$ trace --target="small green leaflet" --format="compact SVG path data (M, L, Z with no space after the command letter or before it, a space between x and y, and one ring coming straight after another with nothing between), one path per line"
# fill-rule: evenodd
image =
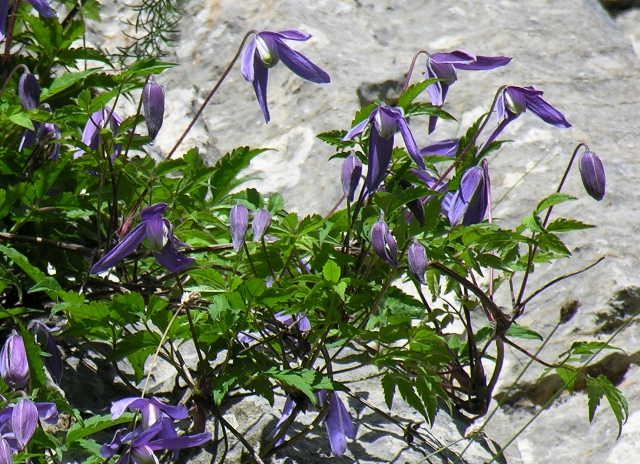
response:
M587 375L588 404L589 412L589 419L592 423L596 411L603 396L606 397L617 421L619 430L617 438L620 437L622 426L627 421L629 413L627 401L620 391L614 386L608 378L601 374L596 379Z
M337 283L339 282L341 273L340 268L335 262L331 261L327 261L323 268L323 275L326 280L330 282Z
M575 200L576 198L572 196L566 194L558 193L554 193L549 196L538 203L535 212L539 213L543 211L552 206L562 203Z

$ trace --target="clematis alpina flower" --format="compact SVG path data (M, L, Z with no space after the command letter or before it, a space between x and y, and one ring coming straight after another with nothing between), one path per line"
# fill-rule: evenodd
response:
M142 426L145 431L157 422L164 416L169 417L173 419L180 420L188 418L189 414L186 406L182 405L175 406L166 404L162 402L157 398L153 397L149 399L137 397L129 397L114 402L111 408L112 419L116 420L124 413L127 408L131 410L134 409L140 410L142 418Z
M0 353L0 373L4 381L11 387L15 389L24 387L27 383L29 378L29 368L26 350L22 336L14 332L8 336Z
M346 438L355 439L356 436L354 424L343 402L335 391L319 390L317 394L319 405L323 406L325 401L328 399L329 403L327 415L324 421L325 427L327 431L332 452L336 456L342 456L346 451Z
M92 267L91 273L98 274L107 271L131 254L146 238L150 249L158 262L169 271L178 273L183 271L195 260L177 251L177 247L185 247L189 246L176 238L173 233L173 227L169 220L163 218L163 214L169 205L163 203L159 203L143 209L140 213L140 217L143 221L125 237L118 245L112 249Z
M486 213L488 206L488 195L490 187L488 173L488 169L478 166L470 168L463 174L459 188L451 198L447 213L452 226L461 223L465 226L482 222Z
M230 219L230 232L234 251L238 252L242 247L245 242L246 233L248 228L248 210L239 200L236 205L231 208L229 217Z
M606 183L605 172L603 164L599 157L593 152L587 149L581 156L579 162L579 168L582 181L586 191L590 196L598 201L602 200L605 194Z
M387 224L381 217L372 227L370 233L372 246L376 254L386 263L393 266L398 266L397 255L397 244L395 239L391 233Z
M362 172L362 163L358 157L352 152L344 161L341 170L341 180L344 194L348 202L353 202L356 190L358 186Z
M162 126L163 122L165 105L165 94L164 89L160 85L156 83L155 76L151 74L147 83L143 88L142 99L145 120L149 135L150 142L153 142Z
M38 416L38 410L35 404L29 399L23 398L16 403L13 409L11 419L11 426L17 442L19 449L24 449L34 434L37 426Z
M362 133L368 125L372 125L369 140L368 169L366 183L367 191L372 192L376 190L384 178L390 163L393 150L395 131L400 130L409 154L421 169L426 169L419 149L405 119L402 108L396 107L388 107L382 104L372 111L368 118L358 124L348 131L342 140L351 140L357 135Z
M27 110L32 110L37 108L39 104L41 91L39 84L35 76L31 73L27 71L22 74L19 80L18 87L18 93L22 106Z
M426 285L425 273L427 268L427 259L425 247L414 239L413 239L407 250L407 257L408 269L411 276L422 285Z
M100 129L110 126L113 136L116 136L119 127L123 120L120 116L113 112L108 107L93 113L87 122L83 131L82 142L92 150L97 150L101 142ZM112 160L120 154L122 149L122 144L115 144L113 148ZM84 154L86 150L80 149L74 154L74 158L78 158Z
M59 350L51 331L44 323L33 319L29 324L28 327L35 335L37 341L41 348L48 356L43 356L43 363L57 384L60 383L63 371L63 365Z
M262 239L270 224L272 219L271 215L267 209L263 208L258 212L254 218L252 223L253 239L254 242L260 242Z
M566 119L565 116L543 99L542 96L544 92L531 86L527 87L505 86L499 90L496 103L496 107L498 119L498 126L484 143L478 151L480 153L482 149L494 141L509 123L517 118L528 109L546 123L553 125L559 128L567 128L572 126Z
M253 84L257 99L267 123L271 120L267 104L267 95L268 69L273 67L280 61L293 72L305 80L320 84L331 82L328 74L301 54L295 51L285 44L283 40L305 41L311 38L309 34L296 30L286 30L278 32L263 31L255 34L243 52L241 66L242 73L245 79Z
M457 79L456 69L461 70L489 70L504 66L511 61L511 57L498 56L494 57L482 56L478 56L459 50L448 53L438 53L428 56L427 61L425 75L426 80L436 78L440 80L428 86L427 90L430 96L431 103L436 106L440 106L444 103L449 87L454 84ZM437 121L437 117L431 116L429 122L429 133L434 132Z

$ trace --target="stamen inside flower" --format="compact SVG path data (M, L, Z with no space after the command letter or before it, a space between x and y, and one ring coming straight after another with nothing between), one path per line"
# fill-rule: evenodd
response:
M149 247L153 252L159 252L166 246L168 239L169 231L162 217L157 217L147 221L147 236Z
M258 52L260 58L263 64L268 68L274 67L279 61L279 56L278 51L273 39L269 38L265 39L259 35L256 38L256 48Z
M504 93L505 101L505 106L508 112L515 116L522 114L526 109L526 98L524 93L518 92L514 92L509 90L511 89L506 89Z

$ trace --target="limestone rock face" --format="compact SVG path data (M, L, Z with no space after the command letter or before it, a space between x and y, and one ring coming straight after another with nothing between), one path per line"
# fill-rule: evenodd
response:
M246 31L299 29L314 35L311 40L292 45L331 75L331 85L316 85L302 80L280 64L270 71L268 97L272 121L266 126L251 85L243 79L238 63L180 149L198 146L211 161L240 144L275 149L252 163L253 173L262 179L251 184L266 193L280 191L291 210L327 213L341 196L339 161L327 162L333 150L314 136L322 131L350 128L351 117L363 102L392 95L403 80L415 51L443 52L458 49L481 55L505 55L515 57L509 66L488 72L459 72L459 80L451 89L444 108L461 121L440 123L434 135L428 137L424 119L411 122L419 146L461 134L480 114L487 111L499 85L535 86L545 91L545 99L565 114L574 127L562 130L546 125L528 112L503 131L503 138L515 139L490 157L496 221L512 226L533 209L540 198L554 192L574 147L583 141L602 158L607 174L607 195L598 204L583 192L576 166L564 190L580 200L558 207L555 212L599 227L565 237L574 259L538 266L529 287L530 292L556 277L578 271L604 255L605 261L589 271L555 285L530 303L521 321L547 338L558 324L561 307L577 309L575 316L559 326L539 356L551 363L576 340L606 341L640 309L640 282L637 232L640 225L640 190L634 187L640 177L638 115L640 100L640 63L630 43L595 0L530 1L500 0L321 0L317 1L193 0L187 2L173 59L180 65L157 78L166 90L167 112L155 149L167 153L235 53ZM588 420L585 392L563 395L507 446L506 453L510 463L549 462L616 463L635 462L640 400L639 337L635 320L613 340L624 352L600 355L590 373L607 375L627 395L631 416L618 441L617 424L608 406L603 403L591 424ZM505 446L516 431L525 426L558 387L557 378L538 379L544 368L534 364L509 394L508 389L528 359L512 349L496 393L505 403L486 425L487 436ZM362 440L348 448L358 462L410 461L408 447L397 430L383 442ZM111 49L124 37L113 32L119 26L111 19L97 25L90 39ZM118 1L105 10L116 19L132 14ZM245 420L257 424L265 411L263 406L252 408L260 416ZM470 461L483 462L487 454L464 454ZM417 81L425 61L421 58L413 79ZM521 343L526 349L536 352L538 343ZM454 435L440 435L441 443L453 442ZM501 303L508 305L508 294L498 294ZM298 462L311 462L302 451ZM368 434L366 427L360 426L360 436ZM380 455L380 447L388 448L390 453Z

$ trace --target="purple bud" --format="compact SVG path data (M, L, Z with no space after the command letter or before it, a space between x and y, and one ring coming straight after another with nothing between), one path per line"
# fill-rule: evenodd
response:
M245 241L245 238L248 227L248 210L240 201L235 206L231 208L230 215L230 231L234 250L238 253Z
M47 353L49 356L43 357L43 362L50 374L57 384L60 383L63 371L63 365L57 345L53 336L49 328L41 322L36 320L32 320L27 327L36 335L36 340L40 346L43 352Z
M147 83L144 87L142 95L142 101L144 109L145 120L148 130L150 141L154 140L162 126L165 106L165 94L162 86L156 83L154 75L151 74Z
M159 462L153 451L149 446L145 444L141 444L132 448L131 453L131 461L136 464L154 464Z
M4 438L0 436L0 464L13 464L13 454L10 446L8 442Z
M18 86L18 92L22 107L28 110L36 109L39 104L41 91L36 77L31 73L27 71L21 75Z
M425 274L427 267L427 260L426 251L423 245L418 242L414 239L408 248L407 253L408 270L411 276L422 285L426 285Z
M263 207L256 215L252 223L253 237L253 242L260 242L265 233L269 226L272 219L271 215L267 209Z
M598 201L602 200L605 194L606 180L604 167L602 162L600 159L594 152L587 150L581 155L579 163L579 168L583 184L588 194Z
M15 389L24 387L27 383L29 378L29 369L26 351L23 338L15 333L12 333L7 339L0 353L0 374L6 383L10 386Z
M383 219L379 219L371 228L371 243L376 254L386 263L393 266L398 266L397 257L397 244L386 223Z
M37 407L31 400L23 398L19 400L13 409L11 419L11 425L20 449L24 449L32 437L35 431L37 425L38 415Z
M344 161L342 167L341 178L344 194L349 202L354 201L355 192L359 184L362 172L362 163L358 157L352 152Z

